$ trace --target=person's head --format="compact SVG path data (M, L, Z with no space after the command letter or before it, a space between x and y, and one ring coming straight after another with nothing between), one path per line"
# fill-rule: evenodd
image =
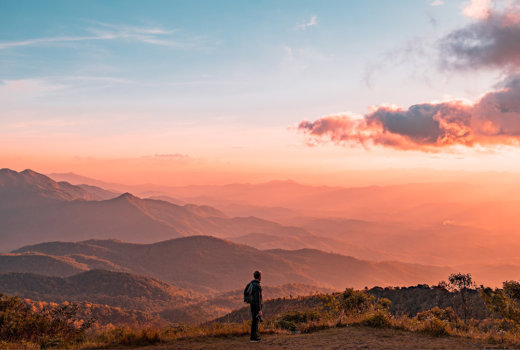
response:
M253 275L254 279L259 280L260 282L262 274L260 270L259 272L258 270L254 272Z

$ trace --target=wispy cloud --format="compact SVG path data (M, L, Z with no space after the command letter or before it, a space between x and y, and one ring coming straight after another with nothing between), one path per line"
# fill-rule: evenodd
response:
M296 29L301 30L305 30L309 27L310 27L314 26L318 24L317 17L318 16L314 15L306 22L301 24L297 24Z
M444 1L440 0L435 0L431 2L430 5L436 7L436 6L440 6L444 5Z
M32 95L45 93L61 89L66 86L59 84L51 84L44 80L38 79L21 79L19 80L6 80L0 81L0 97L5 95L28 94Z
M185 41L175 40L172 36L177 32L174 30L168 30L157 27L142 27L110 24L104 23L96 23L96 26L89 27L85 30L89 35L71 36L62 36L38 38L15 41L0 42L0 50L17 47L44 45L60 43L65 43L85 41L97 41L120 40L124 40L162 46L173 47L188 47L193 45Z
M0 42L0 49L6 49L15 47L26 46L40 45L44 44L64 42L70 42L90 40L95 40L106 39L108 38L102 38L94 36L60 36L58 37L50 37L44 38L32 39L17 41L4 42Z
M396 45L391 49L382 53L378 56L366 61L362 80L367 87L371 88L376 78L393 68L400 66L405 66L410 73L410 77L414 79L419 79L426 84L429 84L429 72L431 63L427 59L436 54L435 47L429 44L426 36L417 36L406 41L399 45Z
M55 79L58 80L66 81L87 82L100 82L104 83L125 84L136 84L136 82L132 80L113 77L88 76L67 76L63 77L59 77Z

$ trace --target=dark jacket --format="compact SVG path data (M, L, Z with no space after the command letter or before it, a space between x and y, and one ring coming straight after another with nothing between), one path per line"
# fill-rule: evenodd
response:
M255 279L251 281L253 287L252 292L252 298L251 307L259 311L260 310L262 309L263 298L262 297L262 289L259 281Z

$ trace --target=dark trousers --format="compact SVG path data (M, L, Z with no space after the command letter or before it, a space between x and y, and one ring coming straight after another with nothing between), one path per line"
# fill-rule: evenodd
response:
M250 339L252 340L257 339L259 338L258 327L259 322L258 317L259 312L260 310L252 305L251 308L252 321L251 328L251 335Z

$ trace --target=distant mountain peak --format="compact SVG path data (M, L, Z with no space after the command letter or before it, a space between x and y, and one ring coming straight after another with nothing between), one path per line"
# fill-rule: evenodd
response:
M19 172L8 169L2 169L0 172L0 208L29 207L46 204L50 202L54 202L78 200L90 200L92 197L88 192L81 188L65 182L58 183L52 179L42 174L29 169Z
M18 181L20 184L23 183L30 185L30 184L39 183L37 184L44 183L53 186L57 183L50 178L44 175L34 171L30 169L26 169L20 172L15 171L7 168L2 168L4 169L0 169L0 175L6 176L12 180Z
M115 198L114 199L114 200L118 200L133 201L140 200L140 198L128 192L126 192L122 194Z
M26 169L20 172L23 174L28 175L32 175L45 176L43 175L38 173L30 169Z

